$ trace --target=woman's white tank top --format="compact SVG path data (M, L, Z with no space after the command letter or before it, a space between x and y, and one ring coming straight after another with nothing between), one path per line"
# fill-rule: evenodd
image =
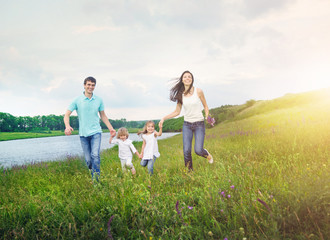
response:
M182 96L183 105L184 113L184 121L190 122L191 123L201 121L205 120L204 119L202 112L202 106L200 98L198 96L196 87L194 87L193 93L192 95L188 97Z

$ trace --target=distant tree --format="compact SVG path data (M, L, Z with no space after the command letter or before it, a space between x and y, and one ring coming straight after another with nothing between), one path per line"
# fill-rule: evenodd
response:
M0 131L3 132L8 132L15 131L17 125L16 120L16 118L12 115L8 113L4 113L0 112Z
M17 131L22 132L28 131L27 130L27 123L25 117L20 116L20 117L17 118Z

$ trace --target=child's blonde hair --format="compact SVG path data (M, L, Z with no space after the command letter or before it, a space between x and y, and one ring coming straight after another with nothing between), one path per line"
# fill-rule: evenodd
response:
M146 122L143 128L143 130L138 132L137 135L144 134L148 133L147 132L147 128L148 124L151 124L149 123L153 124L154 128L155 127L155 123L151 120L150 120Z
M118 129L117 138L120 138L120 136L126 136L128 139L129 133L128 135L128 130L124 127L122 127Z

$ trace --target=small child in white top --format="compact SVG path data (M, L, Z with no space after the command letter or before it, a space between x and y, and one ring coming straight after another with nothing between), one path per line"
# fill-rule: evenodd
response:
M118 144L118 153L123 171L127 170L126 169L126 168L130 168L133 175L137 172L136 171L133 165L132 160L133 157L132 152L136 154L139 158L141 156L134 146L132 142L132 140L128 139L129 133L128 135L128 130L123 127L118 129L118 132L115 140L112 135L110 138L109 143Z
M153 173L153 166L155 161L160 155L158 149L157 136L161 136L162 134L162 128L159 129L159 132L155 131L155 123L152 121L147 121L142 131L138 132L138 135L142 134L143 143L142 146L140 158L142 159L140 163L141 166L145 167L147 166L149 174L152 175Z

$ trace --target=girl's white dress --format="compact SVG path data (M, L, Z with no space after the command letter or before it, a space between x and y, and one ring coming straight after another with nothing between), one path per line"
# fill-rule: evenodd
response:
M150 134L143 134L142 137L146 142L146 144L145 146L142 160L149 160L154 158L154 155L157 159L160 155L158 148L157 137L154 136L154 133Z

